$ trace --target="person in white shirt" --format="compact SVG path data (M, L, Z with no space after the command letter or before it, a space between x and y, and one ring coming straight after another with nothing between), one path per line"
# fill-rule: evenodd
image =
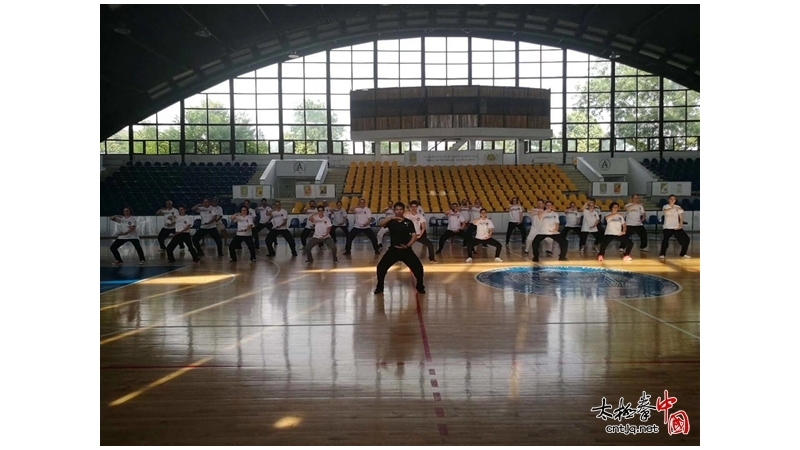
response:
M366 207L365 200L364 198L360 198L357 206L352 208L350 212L355 215L355 226L348 232L344 255L350 255L353 240L361 233L366 234L373 246L376 255L380 254L376 237L371 227L372 213L370 209Z
M506 236L506 247L508 247L511 236L516 229L520 230L522 242L526 241L526 230L522 222L524 210L517 197L513 197L508 207L509 213L509 219Z
M252 231L252 234L255 248L257 251L260 247L258 233L264 229L268 229L268 234L272 227L271 221L272 209L268 206L268 202L266 198L261 198L261 205L256 209L256 213L258 220L258 222Z
M623 260L627 261L631 261L630 253L632 249L633 245L632 241L627 237L626 220L619 211L619 205L616 201L610 204L611 211L606 217L606 227L604 236L598 254L598 261L603 261L606 248L612 241L616 240L620 242L620 247L624 247L624 251Z
M216 196L211 199L211 207L213 208L213 212L216 217L216 221L215 222L216 228L220 235L222 239L227 239L227 231L225 225L222 221L222 219L224 216L224 212L223 208L219 204L219 200Z
M278 235L282 236L286 241L290 247L293 258L297 256L294 237L288 229L288 212L281 207L281 201L275 201L273 205L273 209L271 217L271 223L273 227L268 234L265 240L269 257L273 257L276 255L275 246Z
M178 210L174 208L171 200L166 200L164 208L159 209L156 213L157 216L165 216L164 224L158 235L157 239L162 252L166 250L166 238L170 235L175 233L175 220L178 214ZM181 242L180 246L181 250L185 248L183 243Z
M473 203L469 209L470 217L467 232L470 236L473 241L476 235L477 230L474 224L474 222L480 218L480 211L482 207L480 200L475 199ZM486 248L487 247L486 243L483 243L482 247Z
M565 211L565 215L566 223L564 227L561 232L561 236L566 239L570 231L574 232L576 234L580 237L581 226L581 220L583 216L582 211L578 211L575 203L571 202L568 209Z
M303 248L307 245L307 239L314 231L314 225L309 220L311 216L316 215L317 211L317 206L315 200L310 200L308 207L305 211L306 216L305 226L301 234L300 240Z
M217 228L217 224L221 217L217 214L220 214L216 206L212 206L208 199L204 199L202 203L194 206L192 210L200 214L201 225L193 237L192 242L198 254L202 256L204 254L203 247L200 242L206 235L210 235L216 244L218 252L218 256L223 256L223 246L220 234Z
M603 238L603 234L598 227L600 224L600 216L599 211L595 207L595 202L594 198L590 198L582 209L583 213L583 219L580 237L580 251L582 255L585 251L585 248L589 233L593 235L595 251L598 251L598 242L601 242Z
M433 243L428 239L426 231L427 225L424 214L419 211L419 203L415 200L410 203L410 211L404 213L404 217L409 220L414 224L417 235L416 242L423 244L428 249L429 261L435 264L439 262L435 258Z
M456 202L451 205L451 210L447 212L448 228L442 235L439 240L438 250L436 252L437 255L441 254L446 241L452 237L457 236L461 238L466 244L469 240L469 237L466 233L466 229L470 223L466 221L462 221L462 217L459 211L459 206Z
M648 241L647 232L644 225L645 215L645 209L639 202L639 195L635 194L631 197L631 202L624 206L626 219L627 237L630 238L634 232L636 233L640 240L640 251L644 252L648 252Z
M137 224L137 220L132 214L132 209L126 206L123 210L123 216L114 215L109 220L119 223L122 229L115 234L116 239L111 245L110 250L115 259L115 264L122 264L122 260L118 249L123 245L130 242L134 247L140 260L140 264L144 264L146 261L139 239Z
M472 257L475 251L473 247L479 243L495 247L495 262L502 262L499 256L501 252L502 246L498 241L492 238L494 227L492 220L488 218L486 209L481 208L479 211L480 217L472 222L476 229L475 238L467 245L468 253L467 263L471 263L473 259Z
M664 220L663 235L659 258L663 260L666 256L666 252L669 246L669 239L673 236L676 238L681 246L680 257L688 259L692 257L687 254L690 242L690 238L683 229L683 214L684 210L676 204L676 196L670 195L668 199L668 204L663 207Z
M237 223L237 231L235 237L230 241L229 248L230 262L237 262L236 250L241 248L242 241L247 245L250 255L251 264L256 262L255 249L252 234L252 230L254 227L254 218L250 214L250 208L246 205L241 205L240 212L231 216L231 222Z
M566 256L568 248L568 244L566 238L559 233L560 222L558 213L553 210L553 201L547 201L544 206L543 210L539 212L538 218L540 226L536 236L532 242L533 254L533 262L538 262L540 245L543 241L549 238L555 241L559 244L560 250L559 261L567 261Z
M187 246L194 262L199 263L200 259L191 242L191 230L193 223L192 217L186 215L186 207L182 204L178 209L178 213L175 219L175 234L167 247L166 252L170 263L175 263L174 250L179 244L183 249L184 245Z
M471 210L471 206L467 199L462 199L460 208L459 212L461 217L462 222L467 224L467 227L464 231L470 236L474 236L474 227L472 223ZM467 240L464 240L462 248L466 248L468 243Z
M529 253L534 240L538 234L541 234L542 224L540 218L540 213L545 210L545 201L540 199L539 199L536 207L528 211L531 221L531 228L525 241L524 253L527 254ZM553 240L552 236L548 235L545 239L545 247L547 256L552 256Z
M390 199L386 208L383 212L385 218L394 218L394 204ZM382 248L384 236L388 233L388 228L381 227L377 235L377 239L379 244L379 248Z
M303 248L303 251L306 256L306 263L313 263L313 258L310 251L318 244L323 244L332 250L333 258L333 263L338 263L337 252L336 246L331 237L332 225L330 218L326 214L324 205L317 206L317 214L311 216L307 219L314 225L314 233L312 237L308 242L308 245Z
M252 207L251 209L251 204L250 200L247 199L246 198L240 208L245 206L248 210L248 215L249 215L253 218L255 223L256 213L256 212Z
M341 228L346 239L349 231L347 226L349 221L348 217L348 213L346 209L344 209L341 201L337 201L335 208L331 210L330 216L332 223L331 236L335 244L337 242L336 235L336 229Z

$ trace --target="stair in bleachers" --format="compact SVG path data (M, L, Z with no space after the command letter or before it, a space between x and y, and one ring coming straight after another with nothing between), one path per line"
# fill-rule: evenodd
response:
M348 169L339 167L330 167L329 165L327 175L325 180L325 184L334 184L335 188L335 193L337 198L342 196L345 183L347 176Z
M260 178L264 171L266 167L266 166L257 165L255 168L255 171L248 181L246 185L260 185Z

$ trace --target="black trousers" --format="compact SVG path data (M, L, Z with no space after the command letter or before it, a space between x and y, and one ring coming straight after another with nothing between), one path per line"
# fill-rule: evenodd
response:
M203 239L206 235L210 235L216 244L219 256L223 256L223 246L221 238L219 231L215 228L206 229L200 228L195 234L192 240L194 246L198 253L198 254L203 255L204 253L202 246L200 244L201 239Z
M165 243L166 239L170 235L175 233L175 228L162 228L159 233L157 239L161 250L165 250L167 248ZM180 248L183 249L184 247L184 242L180 242Z
M427 229L422 235L422 236L417 238L416 243L420 243L425 246L428 250L429 260L431 261L435 261L434 244L427 238Z
M377 267L378 289L383 289L385 277L391 267L398 262L402 262L411 270L416 282L416 290L424 290L423 278L424 276L424 271L422 263L412 249L399 249L390 247L380 260Z
M259 244L258 233L262 230L266 228L268 232L272 230L272 224L270 223L265 224L259 223L252 230L252 236L254 245L256 249L260 248Z
M302 246L305 247L307 242L307 238L312 235L313 235L314 232L314 228L304 228L301 234L300 238Z
M578 235L579 236L581 236L581 227L577 226L573 227L564 227L560 233L562 237L567 238L568 235L570 231L571 231Z
M192 244L191 239L191 235L188 233L179 233L174 236L171 240L169 244L166 249L167 254L169 262L175 262L174 253L175 248L179 245L184 249L184 245L188 247L189 251L191 254L193 261L199 261L200 259L197 253Z
M506 237L506 245L508 245L510 240L511 236L515 229L519 229L521 233L522 241L525 242L527 235L525 226L521 223L508 222Z
M481 244L491 245L491 246L495 247L495 258L499 258L501 251L502 245L496 240L492 238L489 238L485 240L471 239L467 247L468 251L468 257L471 258L474 253L474 246Z
M121 263L122 261L120 254L118 250L121 246L127 243L131 243L134 247L138 255L140 261L145 261L145 257L139 239L121 239L117 238L111 245L110 249L116 261Z
M565 258L568 250L568 244L567 240L563 235L559 234L553 234L549 235L541 234L537 234L532 243L533 260L537 262L539 255L541 242L548 238L554 239L552 240L559 244L560 252L559 259Z
M598 228L598 232L586 232L580 231L580 248L584 248L587 242L588 237L590 234L593 236L595 245L602 241L603 237L603 233Z
M342 225L338 226L332 226L331 232L331 236L333 240L333 242L337 242L336 235L336 229L340 229L343 231L343 235L344 235L346 239L349 231L345 225Z
M345 253L350 252L353 240L361 233L365 234L370 240L376 253L379 253L377 238L375 234L371 228L360 228L354 227L349 231L347 235L347 239L345 247Z
M608 245L612 242L616 240L620 242L620 247L624 246L624 256L629 256L633 247L633 242L629 239L627 235L604 235L599 251L598 256L605 256L605 251Z
M232 261L237 261L237 256L235 250L241 249L241 243L243 242L247 245L250 255L250 260L252 261L256 260L255 250L253 238L252 236L241 236L237 234L231 241L229 245L229 251L230 257Z
M690 238L687 234L683 229L663 229L663 238L660 252L660 256L665 256L667 250L669 246L669 239L674 236L677 239L681 246L680 257L687 255L688 247L690 242Z
M477 231L477 226L472 223L470 223L467 227L465 231L466 235L470 237L470 239L474 239L476 235ZM468 243L466 240L464 243L464 247L466 247Z
M267 247L268 255L271 256L275 256L276 253L273 245L277 240L277 236L282 236L286 241L290 247L291 252L293 256L297 256L294 237L290 231L286 229L277 230L273 228L268 234L265 239L265 243Z
M455 236L460 237L465 244L469 241L469 237L463 229L456 232L450 230L446 230L440 238L438 247L437 254L441 253L446 242L450 238Z
M634 233L639 237L640 241L640 249L645 249L648 245L647 236L647 232L644 226L627 226L626 237L630 238Z

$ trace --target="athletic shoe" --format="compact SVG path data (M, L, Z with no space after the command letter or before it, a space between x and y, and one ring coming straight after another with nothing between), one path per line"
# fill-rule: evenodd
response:
M292 257L297 257L298 255L298 253L296 252L292 252Z
M304 262L309 263L313 263L313 260L311 259L306 259L306 261Z
M528 254L529 252L527 250L523 250L523 254Z
M624 248L621 247L617 250L621 253L624 253Z
M374 294L379 295L377 294L382 294L384 292L384 288L382 286L380 287L376 287L375 291L374 289Z
M645 247L646 248L640 248L640 251L643 252L649 252L649 248Z
M531 260L534 262L538 262L540 261L538 257L535 257Z
M559 261L567 261L569 260L565 257L559 257Z
M632 257L628 255L623 257L623 261L632 261Z
M665 255L659 255L659 259L664 260L665 260Z
M438 261L437 260L433 260L429 262L432 264L438 264Z
M256 259L251 259L250 262L252 263L256 263Z
M469 257L470 258L467 258L465 262L467 263L471 263L473 262L473 258Z
M144 260L140 260L139 264L142 265L144 265L146 261Z
M551 257L549 256L553 256L553 253L550 251L546 251L546 256Z
M603 262L604 260L604 256L600 255L598 255L597 259L599 262Z
M585 247L581 247L580 249L580 253L583 254L585 253Z
M687 255L682 256L682 258L686 259L690 259L692 258L691 256L687 254Z
M503 260L501 258L497 257L493 259L495 260L493 261L498 262L503 262Z
M425 294L425 290L424 287L419 287L421 288L417 288L417 292L420 294Z

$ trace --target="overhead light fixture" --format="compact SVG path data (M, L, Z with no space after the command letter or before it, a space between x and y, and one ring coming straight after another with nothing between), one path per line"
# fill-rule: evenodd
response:
M614 52L613 52L609 55L609 59L614 60L618 59L621 56Z
M211 34L206 27L203 28L195 32L194 34L199 37L206 38L210 37L212 35Z
M290 54L289 52L288 58L292 59L296 59L299 58L299 54L298 56L297 52L291 52Z
M122 35L129 35L131 34L131 30L126 27L126 24L123 23L114 28L115 32Z

